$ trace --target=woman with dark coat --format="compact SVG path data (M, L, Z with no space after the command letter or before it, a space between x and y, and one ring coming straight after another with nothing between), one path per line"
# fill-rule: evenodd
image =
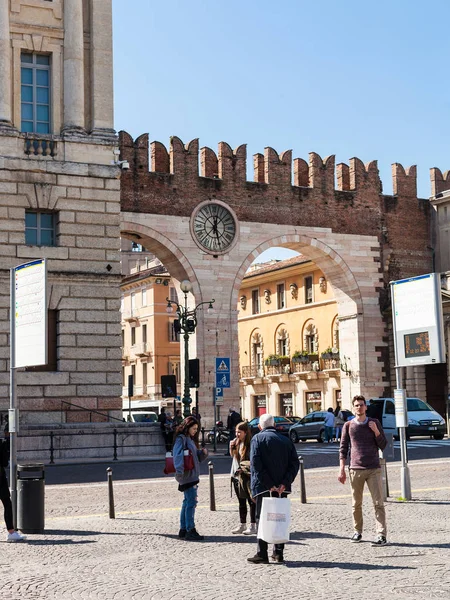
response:
M235 430L236 436L230 443L230 453L232 457L232 463L231 478L234 489L239 502L240 525L231 531L234 534L254 535L257 531L256 526L256 504L253 502L250 489L250 450L251 434L247 422L242 422L237 425ZM247 519L247 502L250 508L250 523L248 527L246 523Z
M197 491L199 482L200 470L200 463L207 458L208 454L206 448L200 449L198 439L199 435L198 426L198 422L193 416L189 416L180 424L175 433L175 440L173 448L173 459L176 472L175 477L179 484L178 488L184 495L180 516L180 523L179 538L194 541L200 541L204 539L204 536L199 535L195 526L195 510L197 503ZM184 459L185 453L190 453L193 459L194 467L192 470L185 470L184 465Z

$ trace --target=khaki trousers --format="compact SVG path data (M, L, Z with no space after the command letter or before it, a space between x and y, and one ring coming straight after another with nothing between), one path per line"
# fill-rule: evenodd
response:
M386 519L383 495L382 486L381 468L376 469L350 469L350 480L352 491L352 501L354 530L361 534L363 530L363 517L362 506L364 486L366 482L372 498L377 526L377 534L382 535L386 537Z

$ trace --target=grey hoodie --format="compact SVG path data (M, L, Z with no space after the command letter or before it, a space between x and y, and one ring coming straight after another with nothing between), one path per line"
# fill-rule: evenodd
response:
M179 484L183 485L200 481L199 480L200 470L200 463L207 458L207 454L205 455L202 450L197 448L192 438L179 434L176 439L173 448L173 455L174 465L176 470L175 477ZM184 471L184 452L185 448L191 450L194 462L194 469L190 471Z

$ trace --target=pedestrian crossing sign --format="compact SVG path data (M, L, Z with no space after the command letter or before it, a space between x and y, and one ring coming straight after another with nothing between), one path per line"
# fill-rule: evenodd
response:
M216 373L229 373L230 371L230 359L229 357L223 358L225 357L216 357Z

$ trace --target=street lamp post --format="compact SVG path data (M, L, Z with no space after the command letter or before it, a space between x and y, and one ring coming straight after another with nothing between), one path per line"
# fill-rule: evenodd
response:
M190 415L190 406L192 402L190 391L189 358L189 336L195 332L197 324L197 310L203 305L209 304L207 311L210 315L214 311L213 307L214 299L197 304L194 309L188 310L188 295L192 290L192 284L187 280L183 280L179 286L184 295L184 306L177 301L166 298L167 304L166 312L172 313L174 309L172 305L176 305L176 313L178 318L175 322L174 327L176 333L183 332L184 348L184 360L185 364L184 373L184 394L182 399L183 407L183 414L184 418Z

